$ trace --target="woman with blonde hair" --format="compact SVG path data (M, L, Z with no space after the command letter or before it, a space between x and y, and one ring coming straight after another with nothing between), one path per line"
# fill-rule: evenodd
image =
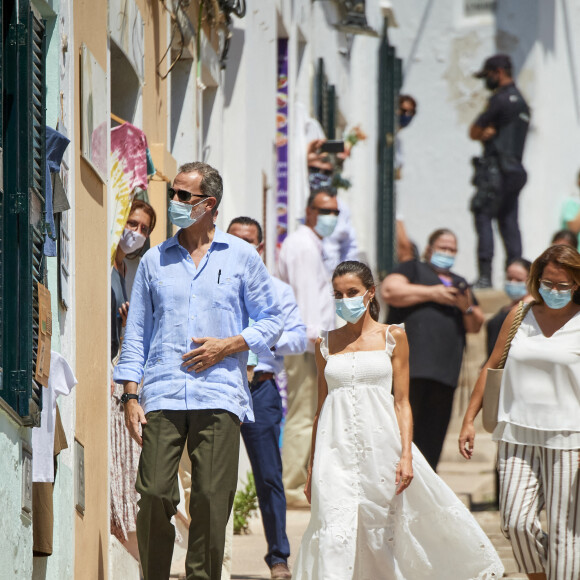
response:
M580 255L574 248L556 244L543 252L532 265L527 288L535 301L525 315L512 341L504 370L499 400L498 423L492 438L499 442L500 515L503 534L511 541L515 558L520 570L531 580L578 580L580 576L580 551L578 547L580 528L580 480L579 461L580 439ZM459 439L459 451L467 460L473 456L475 435L474 420L482 406L487 370L498 368L518 307L514 307L503 324L498 340L476 383L463 423ZM538 513L546 507L547 529L542 529Z

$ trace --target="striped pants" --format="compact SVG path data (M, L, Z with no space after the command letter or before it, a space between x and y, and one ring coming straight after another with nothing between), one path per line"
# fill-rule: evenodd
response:
M502 532L510 541L520 571L528 574L545 572L548 580L578 580L580 576L580 475L578 450L558 450L541 447L515 444L499 441L498 467L500 484L500 512ZM542 530L538 513L546 507L547 531Z

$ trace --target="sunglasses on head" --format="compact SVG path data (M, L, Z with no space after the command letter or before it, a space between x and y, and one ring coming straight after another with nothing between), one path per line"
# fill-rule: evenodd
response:
M168 195L171 201L177 194L179 201L184 202L189 202L193 197L207 198L211 196L200 194L195 194L190 192L186 190L181 189L177 190L172 187L168 188Z

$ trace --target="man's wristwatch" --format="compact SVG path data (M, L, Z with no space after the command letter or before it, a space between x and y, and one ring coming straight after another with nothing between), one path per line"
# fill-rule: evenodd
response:
M473 312L473 307L471 304L464 312L465 315L471 315Z
M122 404L126 404L129 400L133 399L138 400L138 395L136 394L129 393L125 393L121 396L120 400Z

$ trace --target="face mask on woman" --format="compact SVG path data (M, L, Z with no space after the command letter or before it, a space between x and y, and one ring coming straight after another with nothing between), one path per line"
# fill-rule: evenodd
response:
M504 286L504 290L511 300L517 300L522 298L527 295L527 290L526 283L522 281L506 281Z
M123 232L119 241L119 247L125 254L129 254L138 250L142 248L146 241L146 237L141 234L137 231L132 230L126 227Z
M455 256L442 252L434 251L431 256L430 263L437 268L443 270L449 270L454 264Z
M338 316L347 322L354 324L363 316L367 309L367 305L364 304L364 297L368 293L368 289L362 296L356 296L351 298L335 299L335 311Z
M544 286L540 285L539 292L545 303L550 309L560 309L565 307L572 299L572 290L559 291L555 290L550 290Z
M196 223L200 218L202 214L197 215L196 217L191 217L192 209L205 202L207 200L203 200L193 205L171 200L168 211L171 222L176 226L182 228L186 228Z

